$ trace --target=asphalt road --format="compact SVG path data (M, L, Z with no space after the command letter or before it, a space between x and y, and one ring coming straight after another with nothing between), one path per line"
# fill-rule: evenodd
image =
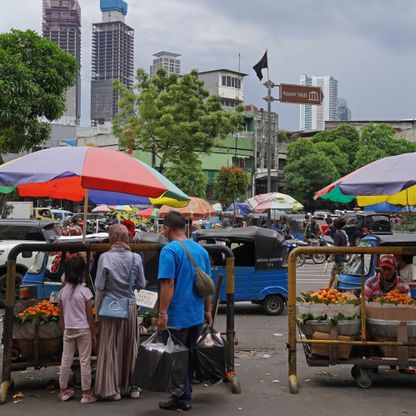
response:
M373 387L367 390L358 389L352 379L349 366L339 366L328 368L311 368L307 366L302 349L298 351L298 374L300 382L300 392L296 395L289 394L287 383L287 311L280 316L272 317L263 315L260 307L246 303L236 305L235 323L238 342L236 349L236 372L241 382L242 388L242 395L233 395L225 384L221 383L211 387L195 386L193 413L200 415L285 415L289 416L303 414L311 416L362 416L416 415L414 396L416 385L416 377L396 373L388 369L383 369L376 377ZM125 415L161 415L167 413L157 409L157 402L166 398L164 394L144 392L141 400L124 399L120 402L102 402L84 407L74 400L67 403L60 403L54 393L49 393L46 388L51 379L57 379L58 368L50 368L37 371L29 369L25 372L13 373L17 390L25 392L25 398L17 403L10 402L0 408L0 415L15 416L27 415L55 416L58 411L60 415L87 415L113 416L118 413ZM309 263L298 270L298 291L304 291L324 287L329 279L323 267ZM216 323L217 330L225 330L225 308L221 308Z

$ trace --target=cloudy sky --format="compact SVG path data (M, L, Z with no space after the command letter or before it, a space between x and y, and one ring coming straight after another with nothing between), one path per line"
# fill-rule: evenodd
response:
M182 54L182 70L188 71L194 68L205 70L221 68L238 69L238 54L241 54L241 71L248 73L244 86L247 103L263 106L264 88L251 69L268 47L271 79L275 82L298 83L300 73L334 76L339 82L339 96L347 99L354 119L395 119L416 117L416 85L415 81L416 67L415 41L416 37L416 3L412 0L289 0L259 0L255 2L246 0L128 0L129 12L125 22L135 29L135 65L148 69L152 59L152 54L163 49ZM99 0L79 0L82 12L82 124L89 124L91 48L91 23L100 21ZM1 0L0 33L12 28L41 30L41 0ZM273 110L279 112L281 128L296 130L298 126L299 106L274 102Z

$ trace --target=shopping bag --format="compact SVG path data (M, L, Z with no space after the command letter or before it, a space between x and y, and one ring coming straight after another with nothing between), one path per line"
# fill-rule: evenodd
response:
M211 327L206 327L197 342L195 353L195 373L196 379L202 383L210 385L217 383L225 378L226 367L225 362L227 343L221 336L221 334L217 332Z
M166 342L164 342L162 335L156 332L146 341L141 344L139 350L132 381L132 384L146 390L160 392L169 392L178 396L183 393L188 370L189 350L178 341L169 333Z

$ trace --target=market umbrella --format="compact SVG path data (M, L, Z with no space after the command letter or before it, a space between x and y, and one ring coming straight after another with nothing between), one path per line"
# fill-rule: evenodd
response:
M91 210L93 211L91 212L103 213L107 213L112 211L112 210L108 205L102 204L104 205L99 205Z
M264 202L259 204L255 207L253 211L259 213L270 211L279 211L284 215L286 210L287 211L292 210L292 204L286 202L266 201Z
M114 211L126 212L130 212L134 210L133 209L130 205L110 205L109 207Z
M277 204L280 204L280 208L276 205L274 209L290 209L288 210L298 211L303 209L303 205L301 204L295 199L289 195L283 193L275 192L260 194L248 199L246 201L253 211L258 206L266 202L274 202Z
M132 204L141 203L136 201L141 198L157 198L164 197L177 200L186 204L189 199L183 192L158 172L144 163L124 153L104 148L88 147L55 147L32 153L7 163L0 166L0 186L15 186L21 196L32 197L46 197L76 201L84 200L85 217L88 199L96 203L117 204L120 197L130 200Z
M240 214L244 217L247 217L251 212L252 211L249 205L245 203L232 203L225 211L225 213L229 214L233 214L235 213Z
M383 203L388 203L394 205L401 205L405 206L416 205L416 152L383 158L368 164L358 169L343 177L315 193L314 199L320 198L327 199L336 202L352 202L356 197L358 206L365 206Z
M158 208L149 207L149 208L143 210L138 213L137 216L140 218L157 218L159 210Z
M164 205L160 209L158 215L162 218L166 216L169 211L175 210L181 213L185 217L189 219L195 220L207 217L216 215L216 211L206 200L199 198L195 197L191 197L189 203L186 207L177 209Z

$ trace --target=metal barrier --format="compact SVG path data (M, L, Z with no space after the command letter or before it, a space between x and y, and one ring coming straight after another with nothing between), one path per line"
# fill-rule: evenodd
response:
M7 262L7 277L5 303L5 312L3 334L3 341L4 347L2 367L2 382L0 386L0 403L6 403L9 389L13 383L11 373L16 369L22 369L13 367L12 358L13 327L14 317L14 309L16 301L16 262L17 256L23 252L67 252L71 253L80 252L90 253L94 252L103 252L110 249L110 244L94 243L56 243L52 244L34 243L24 243L15 247L10 251ZM232 251L228 247L220 245L204 245L203 247L209 252L222 252L226 258L226 294L227 298L226 303L227 308L226 331L228 347L226 361L226 377L224 381L229 382L233 393L237 394L241 393L241 388L240 383L235 373L234 353L235 343L234 310L234 256ZM164 245L151 243L130 244L131 249L135 252L152 251L159 251ZM42 361L26 363L27 366L38 368L46 366L48 362Z
M382 341L367 341L366 318L366 301L364 293L365 278L364 259L365 254L416 255L416 247L406 246L382 246L377 247L300 247L295 249L290 253L288 261L288 352L288 374L289 390L291 394L297 394L299 387L297 372L297 344L323 344L332 346L343 345L374 346L410 346L406 342ZM361 340L342 341L340 340L320 340L298 339L296 332L297 327L296 294L296 260L298 256L302 255L323 254L361 254L361 287L360 306L361 316ZM352 360L344 363L367 365L370 363L366 359L356 360ZM401 357L400 365L405 366L409 360L405 357ZM397 360L389 361L383 360L383 365L397 364ZM378 363L371 360L372 364L377 365Z

